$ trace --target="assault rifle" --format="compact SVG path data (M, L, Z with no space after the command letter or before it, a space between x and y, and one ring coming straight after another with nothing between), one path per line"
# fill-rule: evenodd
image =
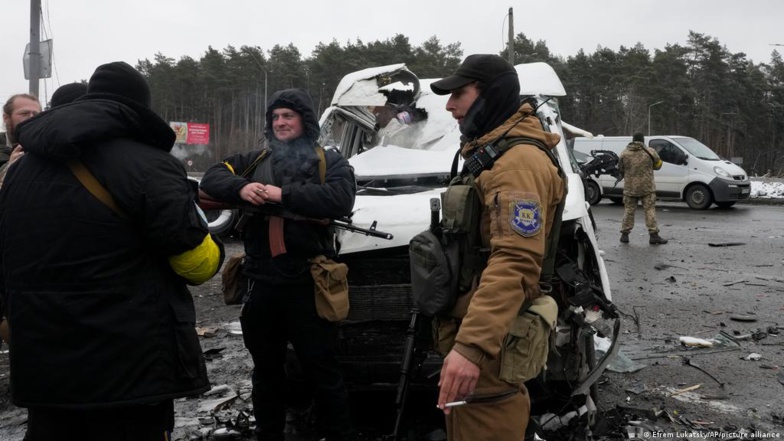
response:
M224 210L239 209L247 213L271 216L297 221L308 222L331 227L382 239L391 240L394 238L393 234L376 230L377 221L373 221L369 229L353 226L351 218L345 217L334 219L309 217L294 212L288 209L281 204L268 202L260 206L256 206L251 204L233 205L216 200L201 190L199 190L199 207L203 210Z
M411 319L406 334L406 340L401 362L400 377L395 401L397 412L393 433L389 438L393 441L401 441L403 423L411 378L420 371L428 353L421 341L422 322L423 318L415 305L411 312ZM440 198L430 198L431 218L430 229L437 235L440 231Z

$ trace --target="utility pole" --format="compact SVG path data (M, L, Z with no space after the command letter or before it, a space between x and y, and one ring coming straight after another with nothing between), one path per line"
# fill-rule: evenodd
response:
M651 109L652 107L662 103L665 101L659 101L648 106L648 136L652 135L651 134Z
M39 80L41 72L40 35L41 0L31 0L30 7L30 41L29 64L29 93L34 96L38 97L39 93Z
M508 36L508 60L510 64L514 65L514 29L513 8L510 6L508 14L509 25Z

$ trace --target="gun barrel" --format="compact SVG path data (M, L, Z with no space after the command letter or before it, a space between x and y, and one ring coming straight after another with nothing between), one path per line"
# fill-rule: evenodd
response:
M334 220L329 223L336 228L344 229L344 230L365 235L388 240L392 240L395 236L393 234L380 231L373 229L368 229L355 226L343 221Z
M391 240L394 238L393 234L373 229L368 229L355 226L350 223L350 219L343 218L333 220L312 218L289 211L279 204L269 203L262 206L253 206L249 205L242 207L235 206L217 200L200 190L198 206L204 210L217 210L234 209L239 208L247 211L264 213L298 221L302 221L328 225L349 231L387 240Z

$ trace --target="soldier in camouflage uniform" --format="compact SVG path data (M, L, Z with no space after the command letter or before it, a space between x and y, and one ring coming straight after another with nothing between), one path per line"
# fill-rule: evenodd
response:
M655 150L645 146L643 133L637 133L633 136L633 140L620 155L619 167L624 177L624 215L621 228L621 243L629 243L629 232L633 229L635 213L638 201L641 201L645 214L646 225L650 235L649 244L667 244L667 240L660 237L655 215L655 201L656 197L653 171L661 168L662 162Z

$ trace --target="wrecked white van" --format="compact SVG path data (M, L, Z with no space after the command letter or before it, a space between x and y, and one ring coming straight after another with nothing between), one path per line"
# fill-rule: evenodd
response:
M751 184L747 174L742 168L727 160L721 158L707 146L692 137L670 135L672 136L645 136L645 144L657 151L663 162L662 168L654 172L657 198L662 199L684 201L693 209L704 210L714 203L721 208L727 208L750 197ZM619 155L631 141L631 137L609 137L600 136L591 138L574 138L574 151L590 155L591 151L609 150ZM591 178L598 186L602 196L611 200L615 203L622 203L623 193L623 181L618 182L614 177L607 175L591 176Z
M339 348L344 375L350 388L395 388L401 384L401 361L407 333L420 335L414 369L407 374L420 391L436 390L441 359L424 346L430 338L429 326L410 329L412 307L408 245L413 236L428 228L431 219L430 200L443 192L458 148L460 134L457 123L445 109L448 96L433 95L429 85L433 80L421 80L402 64L365 69L346 76L337 89L330 106L321 117L322 145L340 150L354 167L359 188L352 217L354 225L367 228L377 222L378 229L395 235L391 242L340 230L340 259L349 265L350 315L341 325ZM620 320L615 313L606 268L600 252L577 164L564 140L557 97L565 95L562 84L551 67L543 62L516 66L521 82L521 95L534 98L539 106L537 112L546 129L563 136L555 152L568 178L569 190L563 217L556 270L561 281L552 294L559 304L556 344L550 355L545 375L528 382L532 399L534 420L547 421L550 434L560 431L570 434L593 424L596 413L594 384L616 352ZM608 336L615 346L600 360L594 354L594 335ZM383 131L397 119L400 126L393 131ZM576 417L567 427L558 423ZM434 403L432 396L420 402ZM381 118L389 110L392 118Z

